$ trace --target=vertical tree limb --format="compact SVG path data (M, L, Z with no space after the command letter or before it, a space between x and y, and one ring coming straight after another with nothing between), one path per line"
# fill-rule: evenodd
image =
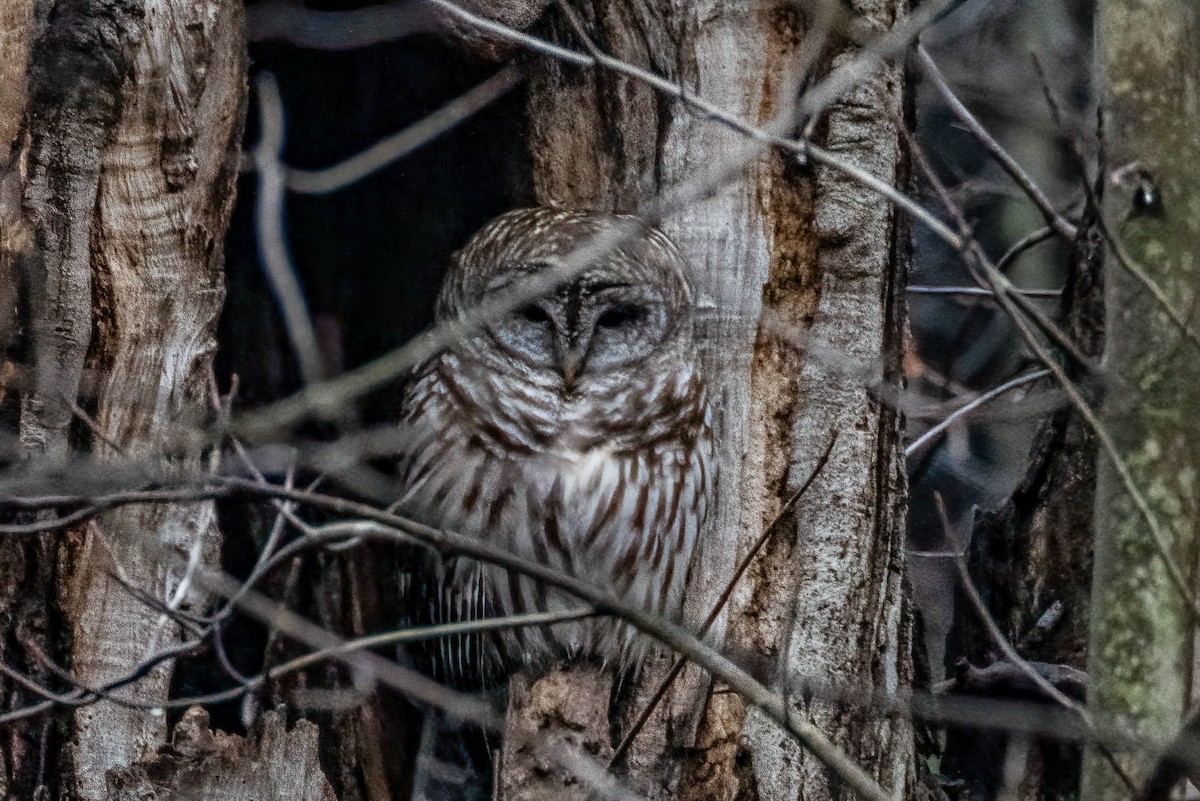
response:
M1200 236L1195 187L1200 186L1200 145L1194 135L1200 124L1200 110L1194 99L1200 89L1200 11L1192 4L1170 0L1105 0L1099 4L1096 31L1105 123L1104 132L1105 227L1122 241L1125 250L1180 308L1190 308L1196 300L1200 277L1196 246ZM1095 567L1089 650L1089 702L1098 717L1108 716L1134 730L1169 739L1179 724L1190 693L1190 673L1197 622L1168 577L1164 560L1156 553L1142 519L1106 461L1102 459L1098 477ZM1170 553L1195 587L1200 460L1196 446L1196 422L1200 417L1200 362L1166 313L1127 271L1111 270L1107 274L1106 389L1104 416L1135 482L1165 529L1173 534ZM1112 800L1125 795L1098 755L1086 759L1082 797ZM1135 777L1144 777L1146 762L1130 759L1124 765Z
M806 333L798 372L763 364L754 381L773 379L788 401L788 429L763 434L768 453L780 447L788 492L800 481L831 427L840 434L834 454L799 510L793 543L764 568L749 608L734 619L761 650L782 655L779 677L791 688L793 708L833 736L895 797L907 797L913 758L911 732L906 725L889 726L801 696L805 682L870 687L886 696L903 690L911 682L910 631L904 588L903 528L904 486L898 418L878 400L895 385L903 322L899 300L906 246L895 244L893 208L864 195L839 172L817 168L810 218L802 225L788 203L767 209L776 229L769 296L792 325ZM903 70L891 65L843 94L827 112L826 148L891 184L903 175L897 142L902 118ZM741 737L754 745L752 760L755 783L762 798L837 797L838 789L812 758L776 736L758 715L747 721ZM903 8L857 7L855 23L866 30L885 31ZM792 266L779 258L781 248L803 237L809 238L807 258ZM796 308L807 284L810 307ZM807 278L794 278L797 266L810 272ZM833 68L850 55L835 56Z
M32 344L35 361L35 388L23 397L22 440L28 450L67 459L74 404L82 386L94 394L99 436L97 455L164 459L180 469L196 468L200 455L192 446L176 443L174 453L162 453L174 427L202 415L205 385L215 349L214 332L223 297L223 238L232 204L245 96L245 63L240 4L228 0L134 2L130 0L63 0L52 8L34 48L30 72L29 177L24 187L24 208L34 241ZM145 537L199 554L204 565L216 567L219 547L211 505L126 508L105 516L78 537L63 563L71 571L59 601L73 628L70 659L76 680L97 687L120 675L157 648L179 640L175 625L122 589L113 576L116 570L152 596L169 600L181 581L139 548ZM145 711L98 703L76 713L71 749L76 797L98 801L107 797L105 772L138 759L165 738L165 718ZM166 663L128 690L141 701L165 700L172 668ZM176 600L187 606L198 600L186 593ZM83 382L85 359L92 380Z

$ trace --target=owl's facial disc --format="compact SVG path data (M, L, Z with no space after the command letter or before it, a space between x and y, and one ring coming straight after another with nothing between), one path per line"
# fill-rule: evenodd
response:
M584 279L562 287L553 294L526 305L494 331L495 339L507 350L536 369L556 373L566 393L573 393L586 381L607 372L635 365L655 350L669 335L665 305L661 293L652 287Z

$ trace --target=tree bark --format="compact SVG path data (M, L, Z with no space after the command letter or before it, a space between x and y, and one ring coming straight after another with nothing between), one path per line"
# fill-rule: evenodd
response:
M199 421L205 414L217 321L224 293L222 239L232 205L246 89L240 10L231 2L182 2L142 8L139 42L127 55L130 64L118 98L119 116L103 148L94 217L87 221L90 241L91 320L95 331L87 364L94 372L98 439L93 451L103 459L161 460L178 427ZM177 590L189 552L196 551L203 566L219 569L219 540L213 505L127 507L90 524L73 558L66 608L74 633L72 663L77 681L96 687L118 678L158 649L181 641L177 626L124 589L113 574L118 569L152 597L168 600ZM165 718L148 712L100 703L77 712L72 757L80 799L106 799L105 772L144 756L147 748L166 740ZM168 661L130 688L139 700L167 699L172 670ZM199 452L185 447L161 466L171 473L200 469ZM204 599L190 591L182 607L203 609ZM177 566L163 559L163 548L182 556Z
M736 565L837 433L833 455L795 520L765 551L710 637L790 695L797 716L813 719L899 799L911 795L913 759L909 727L824 697L827 690L901 692L909 684L909 624L903 593L903 475L897 419L880 401L894 390L903 320L898 299L907 254L890 205L826 168L810 170L777 153L763 153L727 184L662 221L695 268L720 431L720 492L685 612L694 627L708 614ZM231 0L59 0L48 15L16 2L11 12L29 31L3 40L31 57L27 89L6 62L0 69L0 111L17 102L26 124L13 135L21 156L5 162L0 191L18 187L20 224L1 233L7 277L30 264L32 388L22 394L21 435L27 451L61 459L88 437L67 400L81 399L96 420L95 453L103 460L122 454L168 474L200 464L198 447L170 436L176 425L204 412L203 391L221 299L221 243L232 198L245 89L238 5ZM629 78L538 60L529 95L529 138L537 201L628 211L704 172L747 140ZM244 740L211 733L201 715L189 711L167 745L167 725L153 712L97 703L73 717L58 795L69 798L330 798L310 726L266 715ZM71 533L57 559L49 539L26 572L62 609L74 635L66 646L78 681L96 686L124 673L153 645L179 641L176 627L129 596L111 577L117 565L134 586L162 599L178 589L179 573L164 565L163 554L197 554L203 566L218 567L212 507L129 509ZM792 10L709 2L622 2L577 4L600 46L760 125L788 108L800 86L811 24ZM839 798L848 794L771 723L689 667L628 756L629 780L651 798ZM612 677L582 666L565 679L573 694L566 709L553 680L515 695L498 788L505 798L570 797L585 790L532 762L542 750L517 748L521 726L564 731L605 756L663 675L670 657L659 653L634 685L613 692ZM842 158L888 182L901 181L902 71L885 67L836 101L817 127L818 138ZM853 2L854 35L885 31L907 10L902 0ZM123 691L150 705L166 698L171 670L164 666ZM833 68L857 48L842 42L818 59L818 73ZM38 762L28 738L6 751L24 766ZM556 10L547 21L557 39L572 39ZM521 26L538 16L517 1ZM165 441L178 448L169 458L155 447ZM14 216L4 194L0 221Z
M1106 192L1104 215L1108 227L1128 255L1162 291L1166 301L1184 313L1194 305L1200 283L1200 216L1196 212L1196 188L1200 183L1200 143L1196 139L1200 110L1195 101L1200 85L1200 11L1193 4L1171 0L1105 0L1099 4L1096 31L1103 108ZM1095 566L1089 649L1089 703L1099 717L1148 736L1171 738L1188 701L1197 620L1169 573L1144 514L1139 512L1112 459L1101 459L1097 494ZM1198 515L1197 496L1200 455L1196 448L1196 422L1200 417L1200 364L1194 339L1188 340L1141 284L1110 257L1107 281L1107 384L1102 418L1132 479L1161 528L1165 548L1194 599L1197 589ZM1090 800L1127 798L1126 791L1102 758L1095 754L1086 761L1082 796ZM1131 757L1120 760L1135 781L1143 781L1150 761Z
M150 798L166 801L257 801L261 799L285 799L297 801L338 801L320 769L317 725L302 720L289 729L278 712L266 712L249 739L209 730L207 713L199 708L191 708L174 728L171 743L131 766L111 771L107 781L110 801L139 801Z
M877 400L894 388L902 322L897 299L905 257L890 205L829 169L805 170L778 153L764 153L709 196L669 215L661 224L687 255L701 289L703 332L720 427L718 499L687 600L686 619L696 627L714 605L737 563L814 465L835 431L839 435L829 463L803 502L795 523L766 548L711 636L767 680L790 689L795 711L827 731L897 798L909 797L913 758L909 726L881 721L865 707L843 707L821 699L830 686L894 694L910 681L909 616L904 594L902 462L897 418ZM630 78L545 60L534 68L527 114L538 202L633 211L651 198L705 173L746 145L743 137ZM575 3L596 44L608 53L656 72L751 123L764 124L786 109L801 85L804 47L813 46L809 22L790 10L714 3ZM775 726L728 693L712 692L699 672L689 667L631 751L627 762L632 783L651 798L843 798L822 767ZM889 65L842 95L823 119L819 137L838 155L890 183L902 180L898 142L903 100L903 69ZM660 655L615 705L597 688L573 705L606 711L578 736L605 755L656 686L670 660ZM529 769L506 747L499 790L503 798L562 797L562 775ZM536 686L510 708L509 743L525 721L570 732L573 725ZM890 3L855 3L851 29L867 34L887 30L906 7ZM557 10L546 21L555 40L575 41ZM821 72L839 64L856 49L849 45L822 55ZM801 700L804 687L819 688L811 700ZM540 791L529 779L546 776ZM544 696L546 708L529 711Z
M44 9L29 2L4 5L4 66L0 73L4 168L0 201L5 290L26 283L28 319L22 346L34 365L21 397L20 434L25 451L58 482L48 492L86 492L118 477L143 481L181 476L204 468L200 445L179 433L206 417L216 326L224 295L223 242L233 202L246 97L246 63L241 3L233 0L60 0ZM122 582L178 609L202 612L206 599L185 584L183 566L191 557L204 569L221 568L213 504L124 507L58 539L47 535L5 579L4 591L43 601L46 624L19 642L69 665L75 683L99 688L132 672L144 659L182 640L178 624L134 595ZM80 707L62 735L67 742L61 752L46 744L55 727L43 728L40 752L12 747L6 753L17 792L28 785L26 763L39 760L38 783L60 797L92 801L145 796L127 766L145 759L158 760L150 772L156 798L329 798L309 730L286 732L275 718L255 732L256 757L269 765L238 764L251 779L206 795L184 770L187 755L177 750L178 764L158 759L167 737L167 718L149 707L167 700L173 663L167 660L114 695L140 704L137 709L105 701ZM194 726L176 733L177 746L208 729ZM91 460L73 461L91 439ZM94 464L119 460L125 466L106 471ZM294 740L309 744L294 754L285 746Z

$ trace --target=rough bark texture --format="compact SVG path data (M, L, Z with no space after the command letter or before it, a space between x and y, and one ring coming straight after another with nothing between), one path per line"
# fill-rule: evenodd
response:
M131 67L130 55L139 25L140 8L133 2L94 3L78 0L55 5L47 19L34 21L40 27L30 60L27 158L30 166L23 190L24 213L32 230L31 341L34 390L22 396L21 441L28 452L56 459L66 458L72 413L69 403L78 397L91 332L91 225L97 200L102 153L120 113L120 92Z
M819 298L812 320L789 316L791 324L808 329L799 377L784 368L785 392L793 398L786 449L785 495L797 489L833 430L840 436L832 458L801 504L790 552L772 566L779 572L755 587L747 607L767 613L755 619L749 634L755 650L784 659L783 677L798 696L807 683L816 688L815 700L792 700L797 714L809 716L898 798L908 797L912 757L910 728L880 722L868 708L848 708L821 701L821 687L840 686L891 696L910 684L910 630L904 581L903 535L904 493L899 425L895 415L878 402L895 387L895 358L901 341L897 299L901 256L893 248L894 224L892 208L831 168L817 170L811 234L793 221L787 206L767 208L778 229L772 255L778 259L780 243L807 234L815 237ZM894 66L844 94L829 110L825 142L830 151L894 183L902 172L896 142L901 118L902 70ZM845 792L832 783L824 768L760 716L753 716L742 733L753 744L756 779L762 798L839 797ZM890 26L895 7L857 8L868 31ZM734 608L733 619L741 623L754 619ZM761 439L768 447L781 441L767 432ZM833 59L833 70L849 55L843 53Z
M124 46L127 68L117 101L117 117L102 151L93 216L81 215L78 224L87 230L90 260L82 267L94 296L88 319L95 331L88 359L95 376L96 420L103 437L94 450L103 457L159 460L175 429L204 415L208 376L215 347L214 333L224 293L222 239L232 205L245 94L241 12L236 2L154 2L130 11L138 24L136 44ZM184 556L196 548L204 565L219 567L219 541L211 504L153 507L121 509L90 525L75 556L65 605L75 633L71 657L76 678L88 686L104 685L180 636L175 625L122 588L113 575L117 569L154 598L171 599L183 573L163 558L164 548ZM105 772L140 758L167 735L163 716L103 703L77 712L72 747L79 798L106 798ZM167 698L171 668L165 663L129 689L141 701ZM165 469L196 469L198 454L182 447ZM189 593L184 608L202 600Z
M34 32L34 0L18 0L0 5L0 409L7 426L14 411L13 395L21 383L17 365L18 299L21 275L32 251L32 235L22 215L21 196L22 189L21 156L25 140L25 113L28 103L29 63ZM0 660L39 681L48 681L47 673L23 644L32 641L37 648L47 650L53 591L54 546L50 538L0 538ZM0 797L33 798L48 780L39 764L47 755L51 730L45 722L35 721L12 726L0 736ZM6 680L0 687L6 700L17 690Z
M65 1L48 12L19 14L12 22L23 26L23 33L9 33L5 64L24 68L26 95L23 103L10 94L5 105L24 114L7 120L16 127L4 195L6 291L11 292L24 283L27 320L21 355L33 363L21 394L20 439L26 454L59 461L68 458L72 402L78 398L92 328L91 301L90 229L98 192L101 154L118 114L118 97L129 66L127 52L137 27L136 9L129 3L95 4ZM10 545L5 563L12 565L6 590L38 604L28 621L16 623L22 661L37 664L45 653L61 663L64 650L55 595L59 578L55 557L56 539L46 535L39 544ZM15 728L8 753L12 791L42 791L71 783L42 766L29 767L54 756L55 728L42 724L35 747L27 733ZM16 92L21 82L9 79L5 90ZM32 673L44 679L45 667Z
M0 6L0 358L7 357L6 351L13 340L17 321L17 262L29 246L28 235L21 217L21 180L19 158L23 136L25 111L28 100L28 71L33 25L34 0L15 0ZM14 373L5 358L4 369L0 374L0 401L5 396Z
M262 718L249 739L209 730L207 714L201 708L191 708L174 728L171 741L131 766L112 771L107 778L109 801L271 801L337 801L332 789L319 769L317 726L304 720L289 729L279 712L268 712Z
M224 294L222 244L233 202L246 93L241 3L229 0L61 0L54 4L11 3L0 13L5 51L0 76L0 212L5 292L24 284L28 295L22 350L34 366L21 391L20 439L28 455L63 461L89 437L71 407L77 402L93 414L92 452L99 460L131 459L147 473L192 471L201 466L198 448L174 433L205 416L216 325ZM70 665L75 681L95 688L124 676L150 655L180 640L178 626L119 586L116 574L150 596L191 609L204 600L180 589L182 572L171 559L194 554L205 567L220 568L212 505L126 507L56 541L51 535L4 554L4 595L38 607L5 602L5 631L17 629L12 642L25 646L9 663L37 663L41 652ZM248 746L264 763L245 762L241 741L212 736L194 715L185 719L171 747L165 747L166 717L147 710L102 703L80 708L65 732L66 750L56 751L58 724L41 724L39 741L18 726L6 741L6 791L29 798L51 787L62 798L332 798L320 775L312 730L285 731L277 718L266 718ZM172 667L166 662L120 692L144 705L166 700ZM202 782L196 777L235 758L244 762ZM7 347L12 295L6 295L2 332Z
M545 746L545 733L550 730L560 735L567 746L592 757L604 765L613 757L614 745L610 740L608 729L610 682L607 674L587 666L578 666L533 679L521 675L510 683L510 719L507 723L498 772L501 778L494 797L499 801L556 801L560 799L587 799L593 796L587 783L580 780L563 760L554 757Z
M664 219L663 226L691 260L704 303L702 318L720 423L719 497L685 612L694 626L705 617L743 554L792 490L803 481L835 429L840 435L829 464L806 498L795 525L768 549L734 598L727 637L723 621L713 635L769 681L901 690L909 681L909 625L902 587L902 483L897 422L877 401L879 390L896 376L890 360L899 346L900 321L894 294L900 280L890 205L829 170L807 172L774 152L753 160L732 183ZM708 172L745 147L744 138L627 78L552 62L537 63L530 92L529 120L536 195L541 202L626 210ZM763 124L785 109L805 76L797 71L808 23L792 11L733 3L577 3L594 39L604 51L657 72L744 119ZM689 669L640 738L627 759L631 782L652 798L840 798L822 767L773 725L726 693L708 694L705 679ZM897 141L901 113L902 71L892 66L846 93L830 110L818 134L840 156L891 182L901 175ZM819 701L794 705L828 731L899 799L908 795L912 759L910 730ZM665 668L658 661L616 707L600 696L597 708L607 709L580 738L600 743L624 729ZM891 26L899 7L889 2L855 4L856 30L881 31ZM510 708L509 743L531 719L570 729L553 709L529 711L523 699ZM506 748L501 792L531 781ZM555 11L546 25L560 41L573 38ZM849 55L839 51L829 55L834 66Z
M1195 243L1200 240L1200 143L1195 134L1200 125L1200 8L1178 0L1103 0L1097 14L1097 50L1105 118L1106 186L1105 217L1110 229L1174 307L1186 313L1196 303L1200 272ZM1188 699L1196 623L1155 549L1150 530L1108 460L1102 460L1097 495L1097 532L1089 662L1091 707L1134 730L1168 738L1177 727ZM1108 271L1106 366L1110 375L1103 416L1136 483L1169 539L1166 546L1195 594L1198 538L1197 483L1200 479L1200 454L1196 447L1196 422L1200 417L1200 364L1195 343L1186 341L1155 300L1125 271L1113 263ZM1092 800L1125 798L1125 791L1098 755L1085 766L1084 797ZM1140 782L1148 761L1131 758L1124 764Z

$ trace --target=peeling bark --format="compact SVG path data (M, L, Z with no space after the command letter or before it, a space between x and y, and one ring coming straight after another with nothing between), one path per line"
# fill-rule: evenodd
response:
M19 262L29 247L29 234L22 218L20 156L28 94L28 72L33 30L34 0L14 0L0 5L0 358L4 367L0 375L0 401L5 395L15 373L7 361L7 349L13 341L17 324L17 295Z
M232 205L245 97L245 68L240 7L231 1L171 2L146 6L119 100L119 115L102 155L94 218L86 218L91 245L89 283L92 290L95 337L88 360L95 374L96 420L103 437L94 450L103 458L161 459L175 429L204 415L206 384L215 348L214 333L224 294L222 239ZM156 649L179 640L177 627L123 589L113 576L117 569L153 597L169 599L181 578L180 571L164 564L161 547L186 555L196 548L202 565L219 568L219 540L212 505L132 507L113 512L91 525L76 553L65 606L75 632L71 658L77 679L94 687L117 678ZM105 799L104 772L138 759L167 736L163 716L102 703L77 712L72 748L79 798ZM166 698L172 667L166 662L128 690L142 702ZM182 446L165 466L168 471L197 469L199 454ZM204 602L189 594L184 609Z
M802 502L788 553L780 553L773 578L754 589L774 614L757 619L753 637L776 646L786 665L781 674L794 694L810 683L818 687L836 684L892 695L910 683L910 634L903 583L903 491L898 420L879 400L895 383L895 357L901 342L892 209L834 170L817 170L812 225L818 298L810 317L791 318L806 330L800 374L786 377L792 404L788 411L786 495L795 491L834 430L840 435L829 464ZM826 147L874 174L897 180L901 169L897 144L901 115L902 68L892 66L845 94L827 113ZM906 726L873 725L869 712L856 712L820 702L819 694L814 702L793 701L795 709L835 736L891 792L904 797L911 760L911 735ZM753 755L758 786L765 797L837 797L822 766L779 735L767 721L755 713L744 731L760 744ZM878 10L863 17L877 31L891 22ZM833 59L833 70L850 55L842 54ZM775 217L786 225L789 217L784 209Z
M20 387L20 372L13 357L18 346L18 304L22 270L32 250L32 234L23 216L21 158L26 138L25 112L29 102L29 65L34 35L34 0L18 0L0 5L0 404ZM31 640L40 648L48 642L53 596L54 545L51 538L5 538L0 539L0 660L40 682L49 680L46 672L21 644ZM0 738L0 797L32 798L46 786L47 778L38 766L49 747L49 726L42 720L11 726ZM15 689L7 680L0 685L6 701Z
M29 175L24 186L24 212L32 234L31 337L35 388L22 397L21 442L28 452L65 460L72 415L69 403L78 397L91 331L91 225L97 201L102 153L120 112L120 92L131 67L129 54L139 27L140 8L129 0L106 3L71 0L55 5L40 37L35 41L29 72Z

